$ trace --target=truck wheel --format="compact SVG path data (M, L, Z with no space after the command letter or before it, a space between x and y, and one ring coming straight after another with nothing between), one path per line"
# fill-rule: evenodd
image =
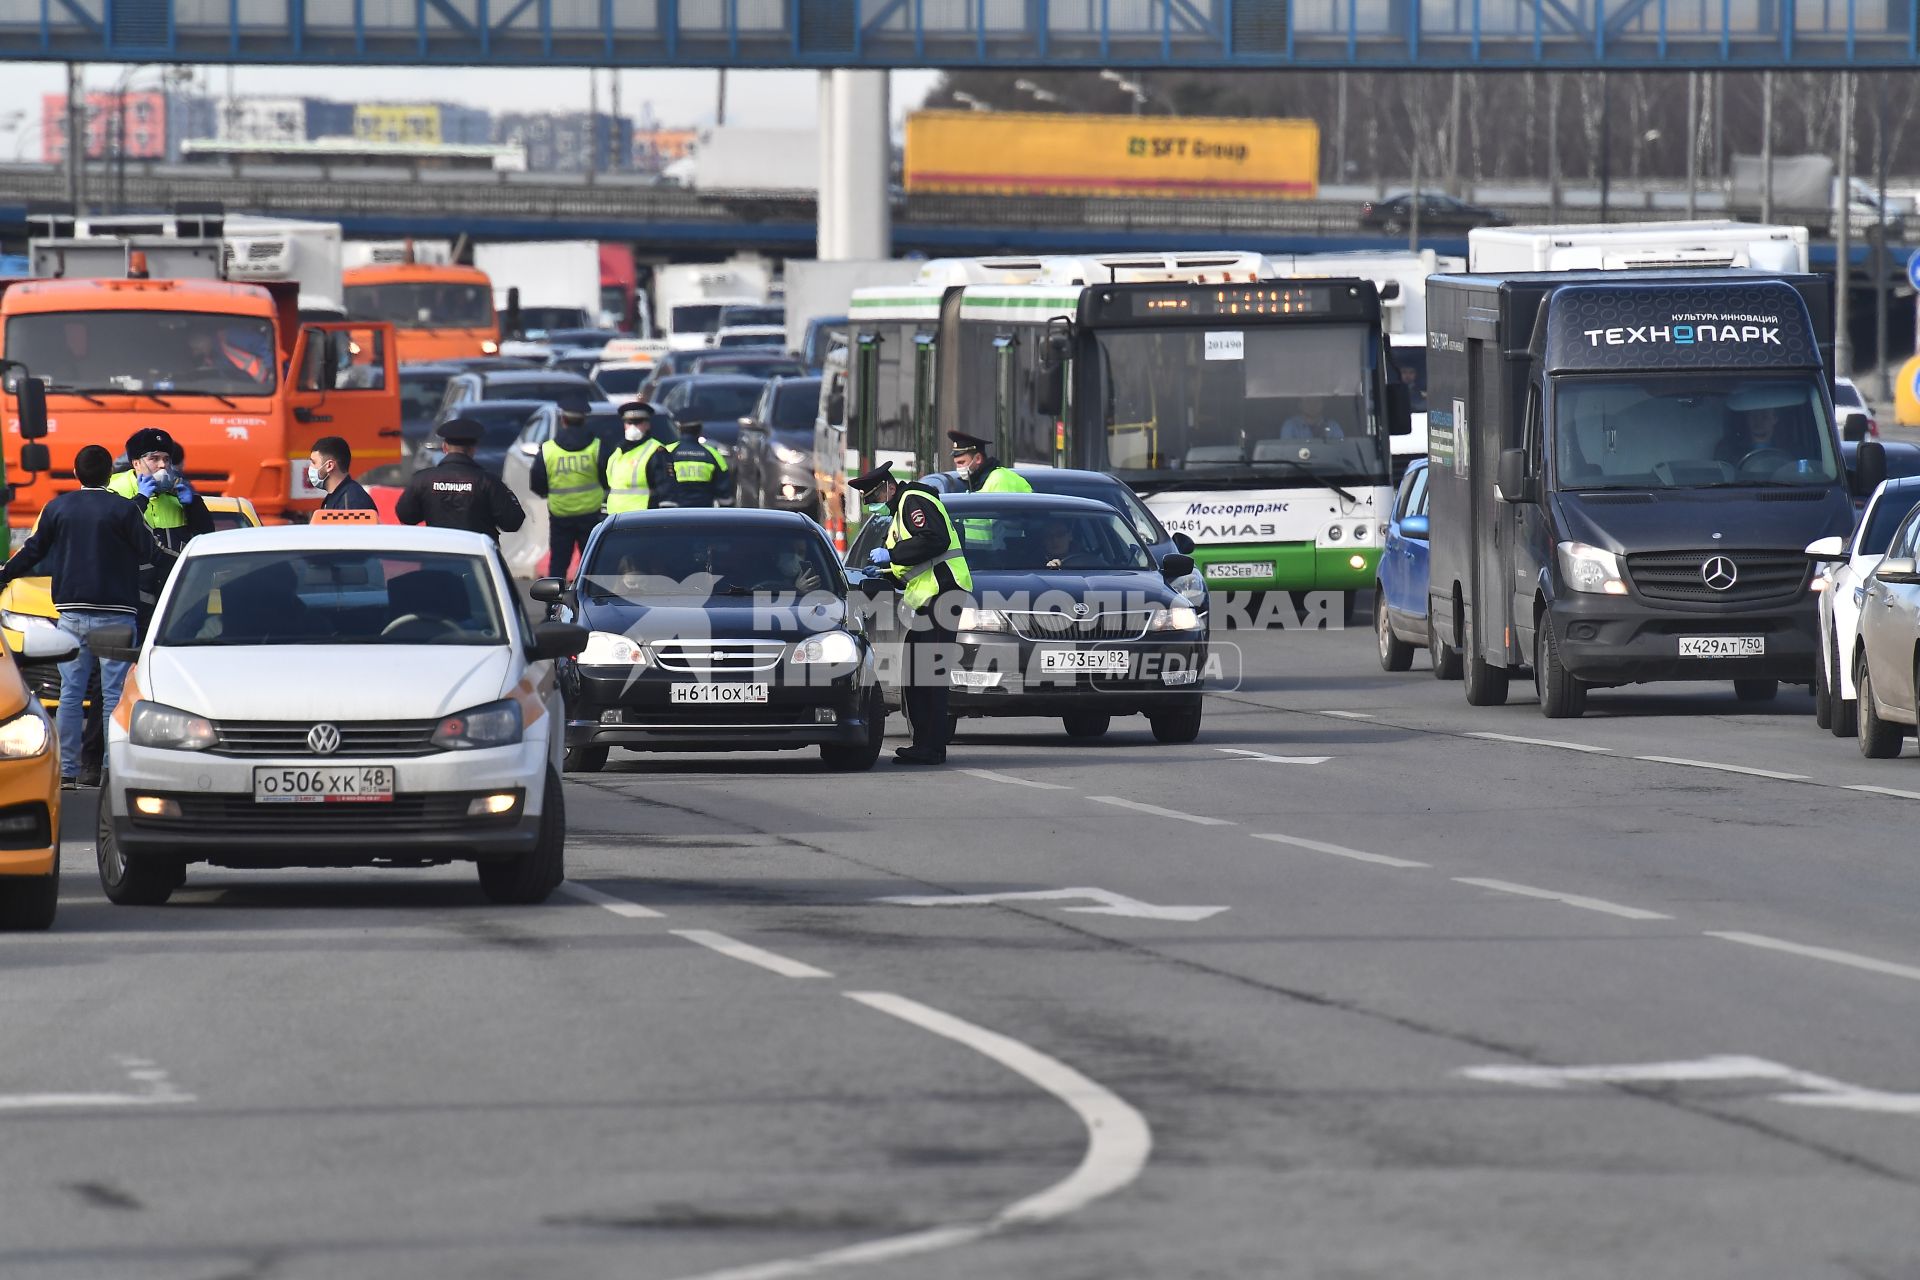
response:
M1837 647L1837 637L1829 632L1828 639L1829 670L1834 674L1834 683L1828 692L1831 705L1829 731L1834 737L1847 738L1856 736L1858 729L1857 700L1842 697L1837 677L1840 670Z
M563 771L569 773L598 773L604 768L609 758L610 748L603 745L589 745L580 747L569 747L565 749L563 757Z
M155 906L164 904L185 879L185 867L182 860L150 857L128 860L120 850L113 830L107 784L103 779L96 830L96 855L103 892L109 901L117 905Z
M1444 681L1459 680L1462 675L1461 656L1458 649L1440 642L1433 617L1430 611L1427 620L1427 644L1432 664L1432 673L1436 679Z
M49 929L55 918L58 900L59 872L56 855L56 866L45 876L0 878L0 931L35 931Z
M1824 650L1823 646L1823 652L1817 656L1812 688L1815 704L1816 725L1824 730L1830 728L1832 716L1832 701Z
M871 769L881 753L886 729L886 708L883 696L876 686L869 697L865 714L868 726L867 740L859 746L825 745L821 747L822 762L829 770L857 772Z
M1858 743L1862 756L1872 759L1888 759L1897 757L1902 751L1904 734L1900 727L1882 720L1875 710L1867 661L1864 652L1858 658L1855 681L1858 697Z
M1778 679L1750 678L1734 680L1734 688L1737 699L1742 702L1751 703L1771 701L1778 695L1779 683Z
M1541 710L1548 719L1577 718L1583 715L1587 693L1585 682L1570 674L1560 661L1550 618L1543 615L1537 622L1535 677Z
M1078 712L1063 717L1065 731L1070 738L1078 740L1088 740L1102 737L1108 732L1111 721L1111 715L1084 712Z
M1509 670L1504 666L1496 666L1486 661L1482 654L1471 621L1464 629L1463 677L1467 703L1474 706L1499 706L1505 704L1509 690Z
M564 801L559 775L548 770L537 842L532 849L506 860L478 863L478 878L483 894L492 902L505 905L531 905L545 901L565 878L564 847L566 832Z
M1149 722L1155 741L1166 744L1180 744L1191 743L1197 739L1202 723L1203 709L1197 706L1190 710L1149 716Z
M1376 585L1374 612L1378 654L1382 669L1389 672L1402 672L1410 669L1414 647L1399 639L1393 632L1383 591Z

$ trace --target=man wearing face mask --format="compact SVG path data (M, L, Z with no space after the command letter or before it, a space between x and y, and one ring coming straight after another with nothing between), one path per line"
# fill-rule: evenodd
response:
M671 489L671 471L666 459L670 443L660 438L660 420L649 405L639 400L622 404L619 410L623 425L623 443L608 462L606 471L608 491L606 510L609 516L628 511L646 510Z
M154 563L144 571L140 588L139 627L144 635L160 592L186 543L197 535L214 531L212 516L183 473L184 452L165 430L147 427L131 434L125 447L131 470L113 475L107 488L138 505L159 549Z
M1008 492L1031 493L1033 488L1022 476L986 453L987 441L958 431L948 431L952 447L951 454L955 469L966 482L970 492Z
M587 425L591 405L584 393L564 397L559 404L559 423L552 437L542 444L530 470L529 487L535 495L547 499L550 531L549 573L562 578L570 577L574 560L601 519L609 488L607 476L614 449L612 442L599 439Z
M325 493L320 510L377 510L375 503L365 489L350 475L351 459L350 445L341 437L326 437L315 442L310 453L307 474L309 486Z

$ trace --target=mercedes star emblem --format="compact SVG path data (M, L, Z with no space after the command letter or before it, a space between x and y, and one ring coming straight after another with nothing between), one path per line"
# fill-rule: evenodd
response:
M321 723L315 725L307 734L306 741L310 751L317 755L330 755L339 749L341 742L340 733L336 726L330 723Z
M1733 561L1725 556L1714 556L1705 561L1701 567L1701 577L1710 590L1723 592L1732 588L1737 580L1737 569Z

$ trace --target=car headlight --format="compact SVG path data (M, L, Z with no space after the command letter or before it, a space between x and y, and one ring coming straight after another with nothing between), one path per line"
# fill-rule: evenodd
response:
M47 626L51 627L56 625L52 620L44 617L7 610L0 612L0 627L16 632L24 632L37 626Z
M518 702L508 699L494 702L442 719L430 740L436 747L455 750L488 748L517 744L523 739L523 716Z
M956 631L964 631L1005 632L1011 629L1006 615L1000 610L963 607L958 611Z
M1365 541L1368 537L1370 527L1366 524L1356 524L1353 529L1353 539L1356 541Z
M1343 530L1338 524L1328 527L1326 535L1327 540L1331 542L1337 542L1341 540L1343 536Z
M789 661L798 664L850 665L859 661L859 648L852 636L843 630L834 630L815 635L795 645Z
M1149 630L1157 632L1197 630L1200 625L1198 613L1190 604L1175 604L1155 609L1149 623Z
M776 445L773 450L775 457L781 462L791 464L797 464L805 462L809 455L803 450L782 445Z
M483 340L481 344L481 349L484 354L491 355L496 354L500 351L500 346L498 342L493 340Z
M1558 543L1556 550L1560 573L1571 589L1582 592L1623 596L1628 594L1617 556L1611 551L1574 541Z
M215 744L217 735L209 719L163 704L143 700L135 704L129 723L129 740L134 746L195 751L208 749Z
M587 645L576 661L582 666L645 666L651 664L651 655L646 645L623 635L595 631L590 633Z
M52 737L46 719L32 710L27 710L0 725L0 759L25 759L39 756L48 749Z

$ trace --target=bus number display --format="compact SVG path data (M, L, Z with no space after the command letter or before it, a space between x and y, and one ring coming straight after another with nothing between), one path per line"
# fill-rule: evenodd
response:
M1140 319L1157 316L1206 318L1272 315L1328 315L1332 310L1332 289L1325 287L1255 285L1249 286L1201 286L1167 290L1132 292L1122 296L1131 301L1131 317Z

